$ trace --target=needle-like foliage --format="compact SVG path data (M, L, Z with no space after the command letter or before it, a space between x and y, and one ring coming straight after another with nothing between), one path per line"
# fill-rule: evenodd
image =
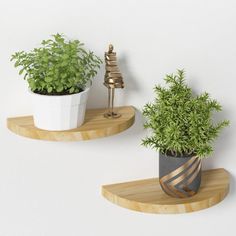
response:
M210 155L213 151L212 143L219 134L223 127L229 125L229 121L225 120L221 122L214 124L212 117L214 111L221 111L221 105L215 100L211 99L208 93L204 93L198 96L194 96L191 89L185 82L183 70L178 70L177 74L166 75L165 81L168 87L155 86L155 91L156 97L153 103L146 104L143 110L143 114L147 119L144 125L145 128L152 130L152 135L144 139L142 143L145 146L149 146L163 153L167 153L174 156L179 156L195 154L200 157L205 157Z
M96 75L102 61L92 52L84 50L83 44L78 40L66 40L62 34L56 34L47 40L43 40L40 48L36 48L29 52L20 51L13 54L10 60L15 60L15 67L20 67L19 75L23 74L29 85L30 90L36 93L50 95L60 95L77 93L84 89L88 81Z

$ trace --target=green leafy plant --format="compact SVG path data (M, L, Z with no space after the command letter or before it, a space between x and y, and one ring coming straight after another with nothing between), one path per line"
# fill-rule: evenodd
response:
M28 81L29 87L35 93L51 95L60 95L78 93L84 89L88 81L96 75L102 61L93 52L87 51L82 47L85 45L78 40L66 40L62 34L55 34L50 39L41 41L41 47L36 48L29 52L20 51L13 54L10 60L15 60L15 67L20 67L19 75L24 75L24 79Z
M215 100L211 99L208 93L204 93L198 96L194 96L192 91L185 82L183 70L178 70L177 74L166 75L165 81L168 86L166 88L159 85L154 88L156 97L153 103L149 103L144 106L143 114L147 119L143 127L152 130L152 135L142 140L142 144L145 146L149 146L162 152L174 156L190 155L195 154L200 157L205 157L209 155L213 152L212 144L214 140L219 134L223 127L229 125L229 121L225 120L221 122L214 124L212 117L214 111L221 111L221 105Z

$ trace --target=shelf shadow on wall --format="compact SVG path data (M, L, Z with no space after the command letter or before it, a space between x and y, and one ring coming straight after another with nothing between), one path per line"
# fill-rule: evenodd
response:
M228 156L226 151L231 148L234 144L233 143L234 141L233 132L231 132L232 128L230 127L231 126L233 126L233 123L231 122L230 126L224 129L217 139L216 140L213 146L214 150L212 157L207 158L203 160L203 167L204 169L225 168L228 172L227 168L230 164L227 164L228 161L230 162L231 161L226 159L231 158L233 157ZM219 122L226 119L230 119L230 114L232 114L232 111L223 106L223 110L220 112L214 114L214 122ZM236 175L233 174L235 173L230 172L230 195L228 196L232 196L236 194ZM215 163L220 163L220 165L215 165Z
M234 144L233 143L234 138L232 132L229 132L233 129L230 126L233 124L229 124L231 125L223 129L218 138L217 138L213 144L213 150L214 148L213 157L211 157L204 159L204 167L206 167L206 169L216 168L214 165L215 161L216 162L222 163L222 167L224 167L224 163L227 163L227 158L230 158L226 156L226 150L230 149ZM226 109L228 108L224 108L223 111L219 112L214 114L213 123L219 122L229 118L232 111L228 110Z
M228 196L233 196L233 200L235 200L235 196L234 196L236 193L236 176L234 175L232 175L234 174L230 172L230 195Z
M127 55L123 54L118 61L118 65L122 74L124 81L125 87L123 91L119 94L116 94L115 102L117 100L119 100L119 105L131 105L133 104L131 100L130 101L130 96L135 93L139 93L140 89L140 86L136 78L137 78L133 73L130 68L128 63L128 59ZM103 84L105 72L105 65L103 64L98 74L94 80L93 79L93 84L90 93L88 101L88 108L102 108L107 107L108 100L108 94L107 89Z
M96 77L94 78L90 92L87 105L87 108L103 108L107 107L107 90L105 86L103 84L105 70L103 64L102 66Z
M135 93L139 93L141 88L137 78L139 78L131 71L131 67L130 67L128 62L129 60L127 55L123 53L118 61L118 64L121 72L123 76L124 82L125 83L124 96L122 96L122 98L121 102L124 104L128 104L132 105L132 101L130 101L130 95L131 95Z
M135 109L135 121L133 125L127 130L125 134L127 135L125 136L134 136L134 135L138 137L139 139L142 134L143 134L143 138L145 132L143 127L144 119L141 111L136 108ZM140 142L141 144L141 140L140 138Z

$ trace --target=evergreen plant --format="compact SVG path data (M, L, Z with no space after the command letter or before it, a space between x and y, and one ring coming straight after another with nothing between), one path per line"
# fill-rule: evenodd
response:
M218 123L213 122L213 113L221 111L222 107L216 100L210 98L210 95L206 92L197 96L194 95L191 88L186 84L184 70L178 70L176 74L167 75L164 80L169 87L164 87L157 85L154 89L156 97L153 103L149 103L144 106L143 114L146 119L144 126L147 129L151 129L152 134L141 141L144 146L149 146L169 155L176 156L196 155L199 157L205 157L210 155L213 151L213 142L217 137L222 129L230 124L228 120L224 120Z

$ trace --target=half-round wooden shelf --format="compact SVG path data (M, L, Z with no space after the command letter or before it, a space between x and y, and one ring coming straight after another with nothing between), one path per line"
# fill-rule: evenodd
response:
M135 117L135 111L134 107L130 106L125 106L123 107L117 107L116 109L121 115L121 117L116 119L108 119L104 117L104 113L108 110L106 109L91 109L86 111L85 120L84 124L80 127L76 129L65 131L50 131L39 129L34 126L33 118L34 117L30 116L7 118L7 125L8 129L17 134L23 136L34 139L37 139L53 141L77 141L94 139L108 136L116 134L121 132L129 128L134 123Z
M213 170L202 171L202 182L199 191L195 196L188 198L181 199L173 198L165 194L161 189L158 178L151 179L141 180L130 182L102 186L102 193L105 198L114 203L122 207L137 211L149 213L159 213L163 214L167 213L171 214L192 212L208 208L218 203L224 199L227 194L229 190L229 174L226 170L222 169L211 169Z

